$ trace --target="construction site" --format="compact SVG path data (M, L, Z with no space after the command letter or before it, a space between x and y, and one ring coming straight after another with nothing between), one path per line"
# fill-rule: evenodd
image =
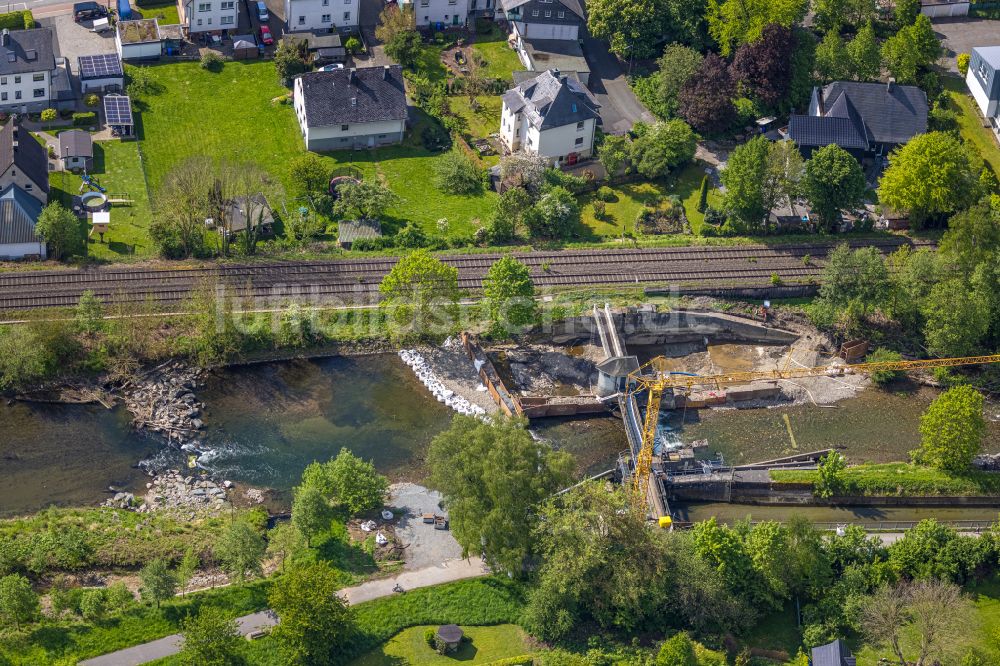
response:
M608 412L620 419L629 445L610 466L594 475L628 487L634 507L662 527L687 526L687 504L704 502L802 506L816 503L810 487L776 490L769 474L776 470L816 470L822 457L838 448L851 458L851 447L841 444L812 449L809 441L799 442L787 413L781 414L788 432L784 444L751 461L736 453L731 461L722 451L738 448L738 443L691 439L684 428L702 412L765 411L776 406L836 412L836 403L857 397L869 388L872 371L914 371L999 362L1000 356L865 363L869 343L856 339L837 345L830 337L803 323L769 321L765 307L752 316L740 316L711 311L658 310L654 305L615 311L595 305L589 316L567 319L547 336L546 344L497 346L485 351L471 336L462 335L462 344L499 411L538 423L554 417L586 418ZM888 451L887 459L903 459L900 452ZM857 463L872 458L868 451Z

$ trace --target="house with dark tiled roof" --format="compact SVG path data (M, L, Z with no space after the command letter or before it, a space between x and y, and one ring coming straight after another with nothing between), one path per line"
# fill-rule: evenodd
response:
M589 69L580 44L580 28L585 22L585 14L581 0L499 0L511 27L509 42L515 48L524 67L531 71L543 71L547 69L557 69L568 74L573 73L587 86L589 77Z
M12 119L0 128L0 258L11 259L31 257L45 258L45 242L35 234L35 226L43 207L48 201L49 188L47 155L45 149L27 131L20 128L18 122Z
M35 112L48 108L54 97L52 90L53 79L57 71L54 53L52 31L46 27L26 30L13 30L3 29L0 33L0 109L10 112Z
M808 157L814 149L833 144L837 145L858 157L886 155L891 150L927 130L928 104L926 94L916 86L899 85L891 81L886 83L834 82L822 88L814 87L808 115L792 114L789 120L788 135Z
M13 184L0 191L0 259L46 258L46 246L44 240L36 233L35 228L43 206L39 201Z
M575 78L553 68L520 83L506 92L502 98L501 127L500 136L507 152L523 151L545 157L554 164L570 164L592 155L599 105L584 85Z
M293 89L293 104L307 150L322 152L341 149L363 149L399 143L403 140L408 112L401 65L309 72L295 78Z

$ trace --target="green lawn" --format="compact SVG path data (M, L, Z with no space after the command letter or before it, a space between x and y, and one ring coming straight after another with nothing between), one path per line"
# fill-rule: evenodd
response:
M979 113L975 102L970 95L964 81L958 77L950 76L944 78L943 82L950 98L949 108L958 112L958 121L960 132L963 138L977 148L982 156L990 165L995 173L1000 174L1000 148L994 135L990 129L982 126Z
M133 11L137 12L144 18L156 18L160 19L160 23L164 25L178 24L180 21L176 2L171 2L167 1L162 1L142 2L133 7Z
M883 495L906 496L931 495L994 495L1000 492L1000 477L992 473L971 471L964 474L953 474L932 468L904 463L884 463L849 467L844 471L845 495ZM815 483L818 476L818 471L786 471L771 471L771 479L778 483Z
M704 220L704 215L697 210L701 180L704 175L704 164L696 161L686 167L674 178L669 177L662 181L634 183L612 187L618 200L606 203L606 212L603 219L596 219L593 208L594 194L586 194L580 199L582 222L591 236L608 238L620 236L623 230L634 233L635 219L642 210L671 195L680 196L694 235L698 233ZM709 191L709 205L718 206L722 196L714 189Z
M151 210L139 155L138 142L105 141L94 143L94 165L90 173L109 193L126 194L134 201L131 205L115 205L111 211L111 228L102 245L97 235L88 240L87 248L88 256L93 259L120 261L133 256L140 257L149 256L154 251L148 236L148 230L151 220ZM53 197L67 207L71 206L72 196L80 192L81 177L68 172L51 172L50 184ZM85 222L80 226L85 234L88 230Z
M470 640L464 641L456 652L443 656L439 655L425 642L424 635L426 629L436 630L438 625L412 627L399 633L383 645L353 662L353 666L395 666L399 663L432 666L444 666L458 661L471 664L488 662L521 655L527 652L524 632L516 625L505 624L485 627L461 627Z
M479 111L473 111L467 96L461 95L449 98L452 111L465 120L469 135L475 138L486 138L489 134L498 132L500 120L502 101L501 97L484 95L476 98L480 106Z
M432 44L425 44L421 48L414 68L418 74L425 77L432 82L443 82L448 78L449 70L445 66L441 60L441 56L443 49L442 45Z
M471 48L480 55L485 63L482 72L486 77L501 79L507 81L513 81L512 72L525 69L516 52L507 46L506 35L497 27L493 27L492 32L488 34L477 34Z

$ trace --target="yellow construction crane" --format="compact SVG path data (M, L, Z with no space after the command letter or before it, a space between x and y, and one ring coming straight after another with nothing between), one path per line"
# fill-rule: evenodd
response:
M812 377L841 377L846 375L869 374L880 371L902 371L946 367L1000 363L1000 355L903 361L892 361L834 365L765 371L754 371L702 376L669 371L666 357L657 357L632 372L628 377L626 393L635 393L646 389L648 397L640 450L634 462L634 470L630 490L632 510L644 512L648 502L649 482L660 404L664 391L671 389L687 395L696 387L708 387L717 388L765 380L782 380Z

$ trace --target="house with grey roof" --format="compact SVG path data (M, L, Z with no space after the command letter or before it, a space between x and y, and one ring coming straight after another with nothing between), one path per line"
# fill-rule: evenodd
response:
M518 84L503 94L500 136L506 152L522 151L544 157L555 165L572 164L593 154L595 129L599 118L599 105L581 81L552 68Z
M927 131L928 101L925 93L916 86L899 85L891 80L887 83L834 82L822 88L814 87L808 115L791 114L787 133L807 157L814 149L833 144L837 145L859 158L884 155L918 135Z
M0 190L6 191L12 184L44 205L48 202L49 186L48 160L46 149L26 130L22 129L16 120L10 120L0 128Z
M0 34L0 111L25 113L40 111L52 105L52 81L56 68L53 46L53 34L48 28L36 28L28 30L3 30Z
M408 112L401 65L309 72L295 78L293 89L293 105L307 150L320 152L342 149L363 149L399 143L403 140Z
M510 43L515 48L524 67L531 71L543 71L549 69L558 69L566 74L573 73L587 86L589 77L589 70L580 43L580 27L586 22L582 3L578 0L499 0L511 27Z
M995 133L1000 137L1000 72L1000 46L990 46L972 48L966 79L966 83L982 114L987 119Z
M0 191L0 258L5 259L46 258L46 243L36 232L36 225L42 209L41 203L15 185L11 185Z
M85 169L93 168L93 142L90 133L82 130L67 130L58 135L58 157L62 170Z

